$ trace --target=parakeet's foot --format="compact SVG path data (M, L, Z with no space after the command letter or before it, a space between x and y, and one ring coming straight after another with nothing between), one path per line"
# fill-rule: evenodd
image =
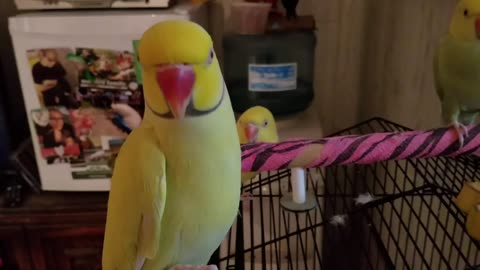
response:
M177 265L172 267L168 270L218 270L217 266L215 265L205 265L201 266L183 265Z
M460 146L460 148L462 148L464 143L464 136L468 136L468 130L466 126L458 122L455 122L452 124L457 134L459 140Z
M251 193L247 192L243 192L241 195L241 201L249 201L253 200L253 197Z

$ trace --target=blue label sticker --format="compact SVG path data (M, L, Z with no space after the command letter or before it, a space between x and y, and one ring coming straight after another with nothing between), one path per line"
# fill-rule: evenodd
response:
M259 92L269 92L282 91L295 90L297 87L297 63L284 63L282 64L274 64L270 65L260 64L249 64L248 69L249 90Z

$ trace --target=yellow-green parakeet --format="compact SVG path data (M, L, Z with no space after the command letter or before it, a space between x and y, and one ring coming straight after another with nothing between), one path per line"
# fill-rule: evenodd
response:
M104 270L150 270L179 269L193 269L192 265L205 265L214 251L221 243L235 219L240 201L241 151L231 104L209 34L200 26L192 22L180 20L158 22L143 34L138 47L138 56L143 69L143 80L146 108L142 124L130 133L120 150L113 173L109 198L102 264Z
M436 91L441 101L443 120L453 126L457 132L461 147L464 140L463 133L466 133L465 125L473 124L480 110L480 0L462 0L457 5L454 11L451 21L448 34L440 43L435 53L434 62L434 75Z
M270 143L275 143L279 141L279 139L275 121L273 114L266 108L261 106L254 106L245 111L237 120L237 130L240 142L240 144L263 142ZM241 177L242 183L244 183L256 176L259 172L244 172ZM246 199L250 197L250 194L242 194L242 198Z

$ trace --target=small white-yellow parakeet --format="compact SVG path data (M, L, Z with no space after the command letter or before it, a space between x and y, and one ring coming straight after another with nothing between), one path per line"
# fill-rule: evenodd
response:
M205 265L225 237L237 214L240 196L241 162L241 151L231 104L209 34L200 26L192 22L179 20L156 23L144 33L138 47L139 60L143 68L143 79L146 107L143 121L126 139L116 160L109 197L102 263L104 270L143 270L194 269L192 265Z
M240 144L263 142L270 143L275 143L279 141L279 139L275 121L273 114L266 108L262 106L254 106L243 112L237 121L237 130L240 142ZM241 180L243 184L257 175L259 172L246 172L242 173ZM249 193L242 195L242 198L247 198L251 195Z

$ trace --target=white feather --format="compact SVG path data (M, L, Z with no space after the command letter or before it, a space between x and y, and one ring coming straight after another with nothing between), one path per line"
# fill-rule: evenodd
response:
M368 193L361 194L356 198L354 200L356 205L361 204L363 204L362 205L370 202L374 200L374 198L371 194L367 192Z
M345 226L346 221L347 217L347 215L336 215L331 217L330 222L332 225L339 226Z

